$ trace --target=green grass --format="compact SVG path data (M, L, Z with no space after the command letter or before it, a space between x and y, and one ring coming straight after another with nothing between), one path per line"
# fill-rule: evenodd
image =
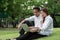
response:
M17 28L2 28L4 29L0 28L0 39L4 40L7 39L11 39L17 37L19 35L18 32Z
M10 38L11 39L17 37L18 37L19 33L18 34L19 30L16 28L0 28L0 40L2 39L3 40ZM60 28L54 28L53 33L51 36L42 38L34 39L37 40L60 40Z
M54 28L53 33L51 36L42 38L36 39L39 40L60 40L60 28Z

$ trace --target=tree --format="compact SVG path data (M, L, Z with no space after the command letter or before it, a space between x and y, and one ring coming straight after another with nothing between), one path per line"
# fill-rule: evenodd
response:
M33 14L32 9L34 6L39 6L41 8L42 7L46 7L48 10L51 15L52 13L53 19L54 17L54 21L56 24L56 20L55 17L56 13L60 13L59 9L60 11L60 0L0 0L0 11L1 13L0 14L4 13L5 15L5 12L8 16L7 19L8 21L13 22L13 25L16 24L15 22L14 24L14 20L16 23L16 19L18 22L25 18L33 15L32 12ZM15 27L17 25L14 26ZM9 20L9 19L10 19L11 20Z

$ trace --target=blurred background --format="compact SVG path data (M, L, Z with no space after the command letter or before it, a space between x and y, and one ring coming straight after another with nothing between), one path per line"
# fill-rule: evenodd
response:
M32 9L34 6L45 7L47 8L51 16L53 17L54 21L54 27L59 27L60 25L59 26L60 22L60 17L59 19L60 15L60 0L0 0L0 27L4 27L3 28L7 27L11 27L11 25L14 29L18 23L23 19L25 18L33 15L32 12L33 14Z
M45 7L48 9L49 13L52 17L54 21L54 27L57 28L55 27L60 27L60 0L0 0L0 28L11 28L9 29L0 29L1 32L3 32L1 30L6 30L11 31L9 30L13 31L11 29L15 28L14 29L15 31L16 28L18 23L22 20L27 17L29 17L33 15L32 8L35 6L39 6L40 8ZM5 31L4 32L5 34ZM17 31L16 30L16 32L17 32ZM3 34L1 34L1 35L2 35Z

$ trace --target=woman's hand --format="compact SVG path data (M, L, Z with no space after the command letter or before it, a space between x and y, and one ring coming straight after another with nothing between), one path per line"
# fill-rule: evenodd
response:
M37 32L38 28L36 27L28 27L30 28L30 32Z

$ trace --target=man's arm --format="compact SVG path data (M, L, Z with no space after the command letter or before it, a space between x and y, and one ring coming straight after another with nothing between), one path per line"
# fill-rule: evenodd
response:
M32 16L30 17L25 19L19 23L18 28L19 30L21 28L22 24L26 21L33 21L34 20L34 16Z
M31 16L31 17L24 19L30 21L34 21L35 16Z
M25 19L18 24L18 29L20 29L22 25L26 20Z

